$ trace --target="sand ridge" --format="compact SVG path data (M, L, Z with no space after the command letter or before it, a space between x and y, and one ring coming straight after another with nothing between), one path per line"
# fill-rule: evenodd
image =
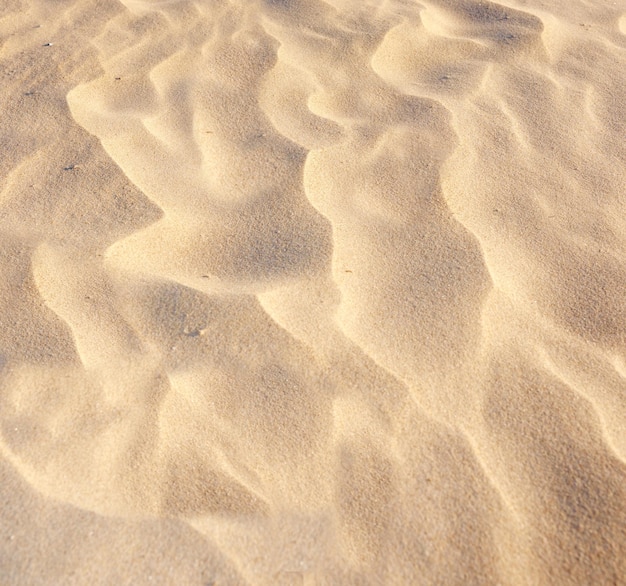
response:
M2 85L0 226L2 282L0 348L0 450L7 493L1 569L17 583L41 583L47 568L57 582L235 584L620 584L626 575L626 332L624 208L626 91L626 7L623 3L453 0L178 0L174 1L14 0L0 10ZM59 523L64 555L39 554L31 566L27 530L35 511L45 511L46 527ZM92 529L124 537L85 542ZM120 573L116 548L134 547ZM156 538L162 557L155 561L144 548ZM22 521L12 511L26 502ZM62 519L78 527L73 536Z

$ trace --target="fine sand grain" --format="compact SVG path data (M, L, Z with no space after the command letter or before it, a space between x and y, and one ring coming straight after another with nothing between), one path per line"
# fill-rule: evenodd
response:
M0 0L0 585L406 585L597 586L626 584L626 0Z

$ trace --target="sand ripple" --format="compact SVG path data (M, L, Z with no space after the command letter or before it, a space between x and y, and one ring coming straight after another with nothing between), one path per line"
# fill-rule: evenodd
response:
M0 440L4 476L20 489L13 505L37 498L51 519L77 517L78 527L118 527L131 541L168 530L162 562L150 567L164 583L298 584L619 584L626 575L626 199L626 8L621 2L490 2L475 0L212 0L180 1L12 0L0 6L2 141L0 208L1 269ZM57 580L92 575L85 548L64 555ZM6 571L23 578L47 565L27 567L13 550ZM106 573L116 559L108 539L96 546ZM205 557L193 569L177 551L199 547ZM138 562L132 583L148 583L147 567Z

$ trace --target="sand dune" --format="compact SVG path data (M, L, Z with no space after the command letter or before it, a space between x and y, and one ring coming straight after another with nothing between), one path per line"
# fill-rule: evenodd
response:
M0 584L385 584L626 585L626 5L623 1L439 0L5 0L0 7L0 242L0 471Z

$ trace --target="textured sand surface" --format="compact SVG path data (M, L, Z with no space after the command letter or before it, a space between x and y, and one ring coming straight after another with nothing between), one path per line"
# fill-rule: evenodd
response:
M385 585L626 585L626 0L454 0L1 0L0 13L0 584Z

